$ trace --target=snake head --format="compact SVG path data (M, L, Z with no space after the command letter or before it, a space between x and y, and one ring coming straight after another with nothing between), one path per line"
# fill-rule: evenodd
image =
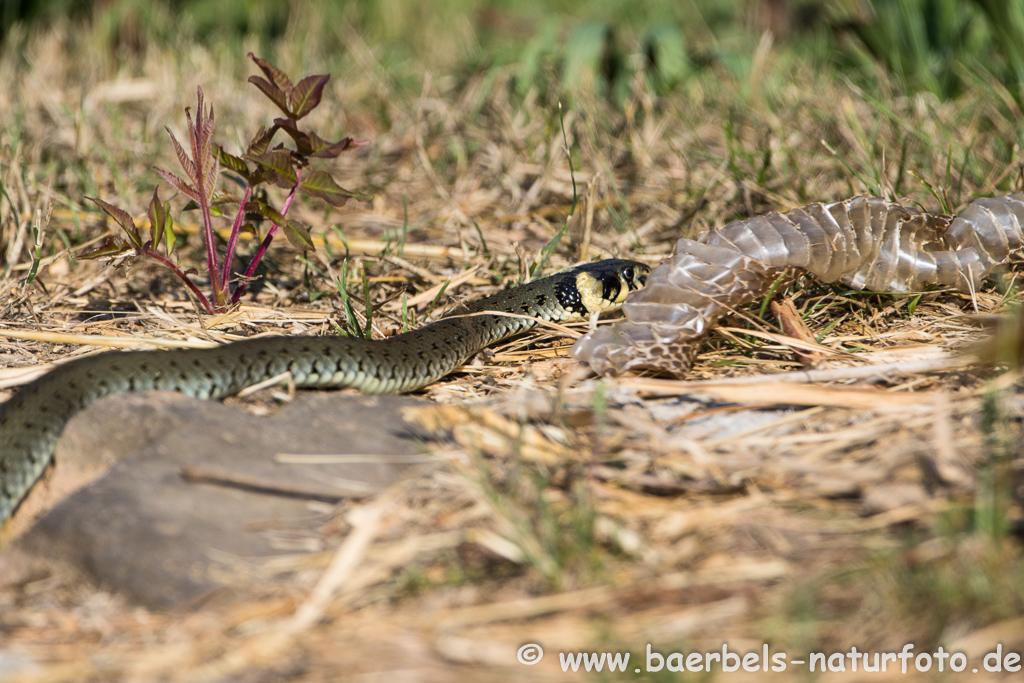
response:
M643 287L651 267L636 261L620 259L610 259L580 266L576 275L576 286L582 303L589 313L614 311L620 308L629 292Z

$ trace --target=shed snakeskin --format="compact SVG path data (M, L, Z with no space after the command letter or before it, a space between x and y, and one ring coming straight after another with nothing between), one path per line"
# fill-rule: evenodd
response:
M573 353L599 373L608 375L646 367L682 377L691 366L701 341L718 319L737 307L763 296L780 276L805 272L824 282L840 281L854 288L885 292L915 291L927 285L953 286L965 291L977 287L995 266L1006 263L1024 244L1024 193L1001 197L977 199L958 216L935 215L909 209L876 197L859 197L832 203L815 203L783 213L773 212L730 223L693 239L679 239L673 258L652 270L645 288L628 296L623 306L624 321L589 332L574 345Z

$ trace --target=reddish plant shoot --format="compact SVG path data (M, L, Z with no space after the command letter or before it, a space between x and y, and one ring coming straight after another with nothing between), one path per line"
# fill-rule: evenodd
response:
M190 200L183 209L200 211L210 291L206 296L192 279L196 269L183 270L175 251L176 240L169 208L155 189L148 210L150 233L144 236L128 212L101 199L87 197L120 226L127 239L111 236L100 247L82 255L82 259L147 257L161 262L180 279L207 313L223 312L238 302L278 230L297 248L314 249L308 227L286 217L299 190L341 208L350 198L367 200L372 197L344 190L327 171L311 169L313 159L333 159L348 150L364 146L367 141L355 142L349 137L333 143L299 127L299 121L319 106L329 75L310 75L293 84L288 76L268 62L248 53L265 77L254 75L248 79L285 114L273 120L271 128L260 127L241 155L232 155L212 141L215 119L212 106L205 106L203 90L198 88L196 116L186 107L188 138L187 150L167 128L184 176L155 168L167 184ZM239 236L244 229L259 234L256 225L267 221L269 226L245 272L232 287L232 264ZM234 210L234 218L223 259L218 257L214 219ZM245 187L241 197L216 188L221 170L240 178ZM253 191L261 185L274 185L288 191L278 210L265 197L267 193ZM292 145L271 145L278 130L290 137Z

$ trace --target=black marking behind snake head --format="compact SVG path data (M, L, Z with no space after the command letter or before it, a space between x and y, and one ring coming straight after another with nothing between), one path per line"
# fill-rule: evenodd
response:
M560 304L565 308L582 317L586 317L596 312L619 308L627 293L643 286L650 268L645 264L639 262L621 259L611 259L593 263L582 264L560 275L554 290Z

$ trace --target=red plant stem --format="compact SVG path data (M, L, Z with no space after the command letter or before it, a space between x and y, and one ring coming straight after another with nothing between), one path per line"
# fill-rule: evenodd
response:
M156 259L169 269L184 282L186 286L190 289L209 314L221 311L222 307L215 308L207 298L177 265L167 258L152 250L146 249L140 249L136 251L141 255Z
M207 267L215 305L222 308L225 304L224 289L220 279L220 270L215 243L215 236L211 211L211 200L206 191L209 158L204 158L203 151L206 135L204 135L204 124L207 114L204 110L203 94L202 87L197 88L198 110L194 123L189 119L192 125L189 133L195 170L195 188L199 196L199 203L202 215L204 237L207 255Z
M234 254L240 231L244 218L246 205L250 199L252 190L251 186L247 186L232 227L232 231L228 242L220 282L221 291L227 289Z
M250 264L243 276L241 281L231 297L231 305L235 305L246 291L248 282L251 278L254 271L260 260L272 241L278 226L274 225L261 243L256 255Z
M202 193L200 205L203 218L204 237L206 245L208 270L215 303L219 306L224 304L223 288L220 283L219 277L219 263L216 252L214 231L208 198ZM202 183L202 175L198 178Z
M271 227L242 278L241 282L231 298L231 304L237 303L245 291L249 280L272 241L274 236L279 229L279 227L276 223L272 223ZM281 216L286 216L295 197L301 185L301 169L296 169L297 181L289 195L286 199L281 211Z

